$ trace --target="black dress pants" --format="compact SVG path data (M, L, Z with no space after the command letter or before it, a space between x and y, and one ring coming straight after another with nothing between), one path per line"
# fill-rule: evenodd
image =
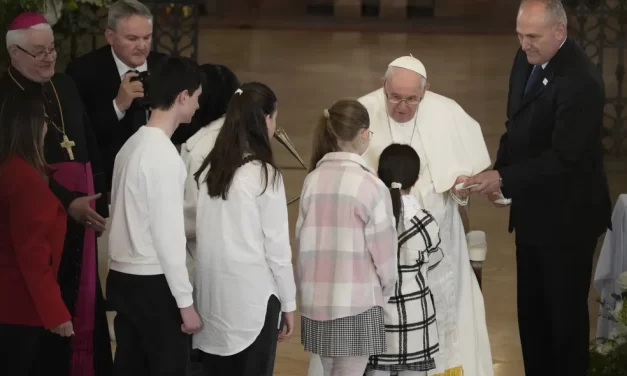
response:
M0 375L21 376L28 376L31 370L36 357L40 338L45 329L41 327L1 324L0 325Z
M273 374L279 329L278 328L279 318L281 314L281 305L279 299L273 295L269 298L264 325L260 333L256 339L248 348L237 354L230 356L220 356L212 354L203 354L203 364L206 376L272 376Z
M113 376L186 376L189 370L190 358L190 337L181 331L182 321L180 311L170 290L164 275L144 276L126 274L111 270L107 279L107 298L116 313L114 324L117 346L113 369Z
M557 245L537 246L524 245L517 241L517 262L518 322L526 376L560 375L577 376L588 375L590 330L588 307L588 297L591 279L593 258L597 242L597 237L577 238Z

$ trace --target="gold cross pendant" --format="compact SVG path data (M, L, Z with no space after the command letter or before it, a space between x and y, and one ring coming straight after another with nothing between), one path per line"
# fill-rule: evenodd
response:
M73 154L72 147L75 146L75 142L68 139L67 135L65 133L63 136L63 142L60 143L61 147L66 149L67 152L69 156L70 160L74 160L74 156Z

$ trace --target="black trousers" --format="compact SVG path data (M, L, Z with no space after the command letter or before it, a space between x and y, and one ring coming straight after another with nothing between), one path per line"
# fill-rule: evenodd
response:
M0 324L0 375L23 376L28 376L34 363L37 353L40 337L44 333L45 329L41 327Z
M597 237L580 238L550 246L527 246L517 241L517 262L518 322L526 376L557 375L573 376L588 375L590 330L588 307L588 297L591 279L593 258L597 242Z
M171 293L164 275L144 276L126 274L110 270L107 280L107 298L116 313L114 324L117 346L113 369L113 376L184 376L188 373L190 361L190 337L181 331L182 319L175 300Z
M203 363L206 376L272 376L273 374L277 344L278 336L278 329L279 318L281 314L281 305L279 299L273 295L269 298L264 325L260 333L256 339L248 348L237 354L230 356L220 356L212 354L203 354Z

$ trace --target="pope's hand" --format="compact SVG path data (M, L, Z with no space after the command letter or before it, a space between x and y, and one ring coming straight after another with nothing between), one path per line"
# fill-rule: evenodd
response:
M68 208L68 214L76 221L83 224L87 227L93 228L96 232L104 232L106 229L106 220L102 217L94 210L90 207L90 202L101 197L101 193L95 195L76 198L70 204Z
M476 187L470 189L471 192L477 192L490 195L495 192L498 192L501 188L501 184L500 175L497 170L489 170L478 174L470 178L466 182L466 186L478 184Z
M138 80L131 82L131 78L136 77L138 73L129 72L125 74L123 79L119 88L118 94L115 100L117 106L120 111L126 111L130 107L132 103L135 98L140 98L144 96L144 88L142 82Z
M465 186L468 185L467 182L469 178L468 176L462 175L457 178L451 190L452 190L453 194L460 198L465 198L469 196L471 192L467 189L458 190L457 191L456 186L461 183L464 183Z

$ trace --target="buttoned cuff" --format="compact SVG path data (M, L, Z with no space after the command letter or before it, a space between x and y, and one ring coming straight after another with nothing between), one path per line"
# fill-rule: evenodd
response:
M296 311L297 305L295 300L291 300L293 301L286 302L282 302L281 307L282 312L292 312Z
M121 111L118 107L114 98L113 102L113 106L117 116L118 120L118 121L125 117L125 111Z

